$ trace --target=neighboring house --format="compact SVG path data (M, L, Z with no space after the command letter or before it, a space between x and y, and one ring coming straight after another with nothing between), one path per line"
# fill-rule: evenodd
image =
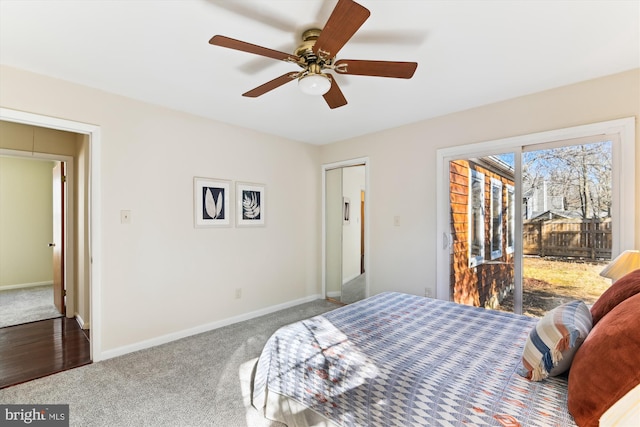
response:
M532 219L544 212L553 211L564 211L564 198L561 196L548 196L548 187L549 185L547 181L543 181L540 185L526 189L523 193L523 209L522 207L523 217L525 220Z
M513 267L515 194L514 189L514 168L495 157L480 158L450 162L450 188L453 247L451 258L451 286L453 301L463 304L495 308L501 301L507 292L513 289L514 279Z

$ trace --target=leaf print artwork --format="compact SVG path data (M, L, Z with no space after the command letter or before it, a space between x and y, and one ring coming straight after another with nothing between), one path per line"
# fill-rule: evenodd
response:
M253 220L260 219L260 193L256 191L243 191L242 210L243 208L243 219L251 219Z
M210 187L205 188L205 197L204 209L207 216L211 219L220 219L224 218L223 209L223 203L222 190L218 191L217 202Z
M236 185L235 201L236 205L236 226L243 227L243 226L256 227L265 226L265 185L263 184L238 182Z
M199 177L194 177L194 225L196 228L213 227L229 227L232 225L231 204L230 200L231 190L231 181Z

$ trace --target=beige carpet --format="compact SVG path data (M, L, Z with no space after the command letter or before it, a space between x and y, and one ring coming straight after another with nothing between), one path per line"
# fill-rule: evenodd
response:
M337 305L322 299L152 348L74 369L19 385L0 390L0 404L70 404L70 426L106 426L110 427L149 426L157 427L208 426L233 427L274 427L283 425L265 419L250 403L249 379L254 364L268 338L281 326L335 309Z
M3 327L58 317L61 315L55 307L53 303L53 285L45 285L41 286L17 289L5 290L0 290L0 327Z

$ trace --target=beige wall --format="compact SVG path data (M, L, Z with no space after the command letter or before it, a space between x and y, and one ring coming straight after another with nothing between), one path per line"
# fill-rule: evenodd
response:
M106 352L276 305L320 294L320 178L317 147L290 141L132 100L104 92L6 67L0 67L0 107L99 125L101 132L100 190L101 200L101 305L102 351ZM262 183L266 184L266 227L197 229L193 225L193 176ZM132 224L120 224L120 210L132 211ZM235 299L235 288L242 288L242 299Z
M437 149L616 119L640 116L640 68L627 72L493 104L322 147L321 164L365 156L370 158L370 245L370 284L371 294L393 289L423 295L427 286L435 294L436 242L440 240L436 234L436 154ZM640 140L640 127L636 122L636 212L640 213ZM640 215L635 215L635 247L640 248ZM393 215L400 215L400 227L393 227Z
M52 241L52 169L55 162L49 161L4 157L0 157L0 290L31 285L51 284L53 279L52 262L52 251L47 244Z
M321 179L320 164L367 156L370 160L370 219L370 282L372 294L391 289L421 294L427 286L435 287L436 149L446 147L624 117L640 115L640 69L454 114L322 147L302 144L151 105L66 82L0 66L0 106L100 126L101 134L101 275L102 348L108 351L320 293ZM194 229L193 224L193 176L267 183L267 227L261 228ZM132 224L120 224L121 209L132 210ZM234 299L236 287L244 289L242 300ZM392 225L395 216L400 216L400 226Z

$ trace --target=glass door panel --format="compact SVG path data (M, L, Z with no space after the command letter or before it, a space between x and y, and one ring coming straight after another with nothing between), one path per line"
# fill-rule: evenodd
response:
M503 154L453 160L449 162L449 186L451 221L450 270L450 292L451 300L458 303L494 309L514 310L513 293L516 283L514 272L515 222L515 153L503 153Z
M563 141L543 149L537 149L533 146L523 153L523 234L524 248L523 271L523 313L531 316L540 317L558 305L574 300L580 300L592 305L600 294L610 285L609 281L598 274L612 257L612 141L591 139L586 141Z

